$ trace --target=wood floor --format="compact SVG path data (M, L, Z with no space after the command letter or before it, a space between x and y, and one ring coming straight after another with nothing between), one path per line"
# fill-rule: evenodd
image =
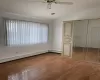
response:
M97 48L88 48L88 50L84 48L85 49L78 47L77 48L73 48L73 56L72 56L74 60L83 60L96 62L100 62L100 53Z
M77 61L67 58L69 57L64 56L60 56L60 54L48 53L45 54L36 56L23 59L18 60L5 63L1 64L0 65L0 80L100 80L100 64L89 62L81 61Z

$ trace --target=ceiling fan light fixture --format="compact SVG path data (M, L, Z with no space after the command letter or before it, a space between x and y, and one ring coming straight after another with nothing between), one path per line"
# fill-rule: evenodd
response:
M31 2L36 2L47 3L47 8L50 9L51 9L51 7L53 3L63 5L73 5L73 2L65 2L54 0L47 0L39 1L41 0L36 0Z
M51 4L53 3L48 3L47 6L48 9L51 9Z

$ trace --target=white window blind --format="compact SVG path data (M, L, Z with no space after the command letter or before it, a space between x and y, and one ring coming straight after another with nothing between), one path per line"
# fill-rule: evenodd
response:
M6 24L7 34L7 44L8 46L23 45L38 44L43 43L47 43L48 41L48 25L46 24L37 23L31 22L22 21L16 20L6 20Z

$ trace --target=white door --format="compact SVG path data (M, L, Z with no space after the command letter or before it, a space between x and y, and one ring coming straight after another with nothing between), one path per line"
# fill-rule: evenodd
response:
M72 22L64 22L63 31L63 55L65 55L71 57L72 57Z

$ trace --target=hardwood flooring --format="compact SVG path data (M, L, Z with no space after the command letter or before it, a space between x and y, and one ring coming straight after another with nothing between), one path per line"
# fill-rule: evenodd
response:
M100 49L94 48L88 48L88 51L86 48L82 48L78 47L77 48L73 48L73 56L72 56L74 60L83 60L96 62L100 62L100 52L98 50Z
M0 80L100 80L100 64L88 62L82 61L77 61L67 58L69 57L64 56L60 56L60 54L48 53L45 54L36 56L35 56L27 58L22 59L9 62L1 64L0 65Z

